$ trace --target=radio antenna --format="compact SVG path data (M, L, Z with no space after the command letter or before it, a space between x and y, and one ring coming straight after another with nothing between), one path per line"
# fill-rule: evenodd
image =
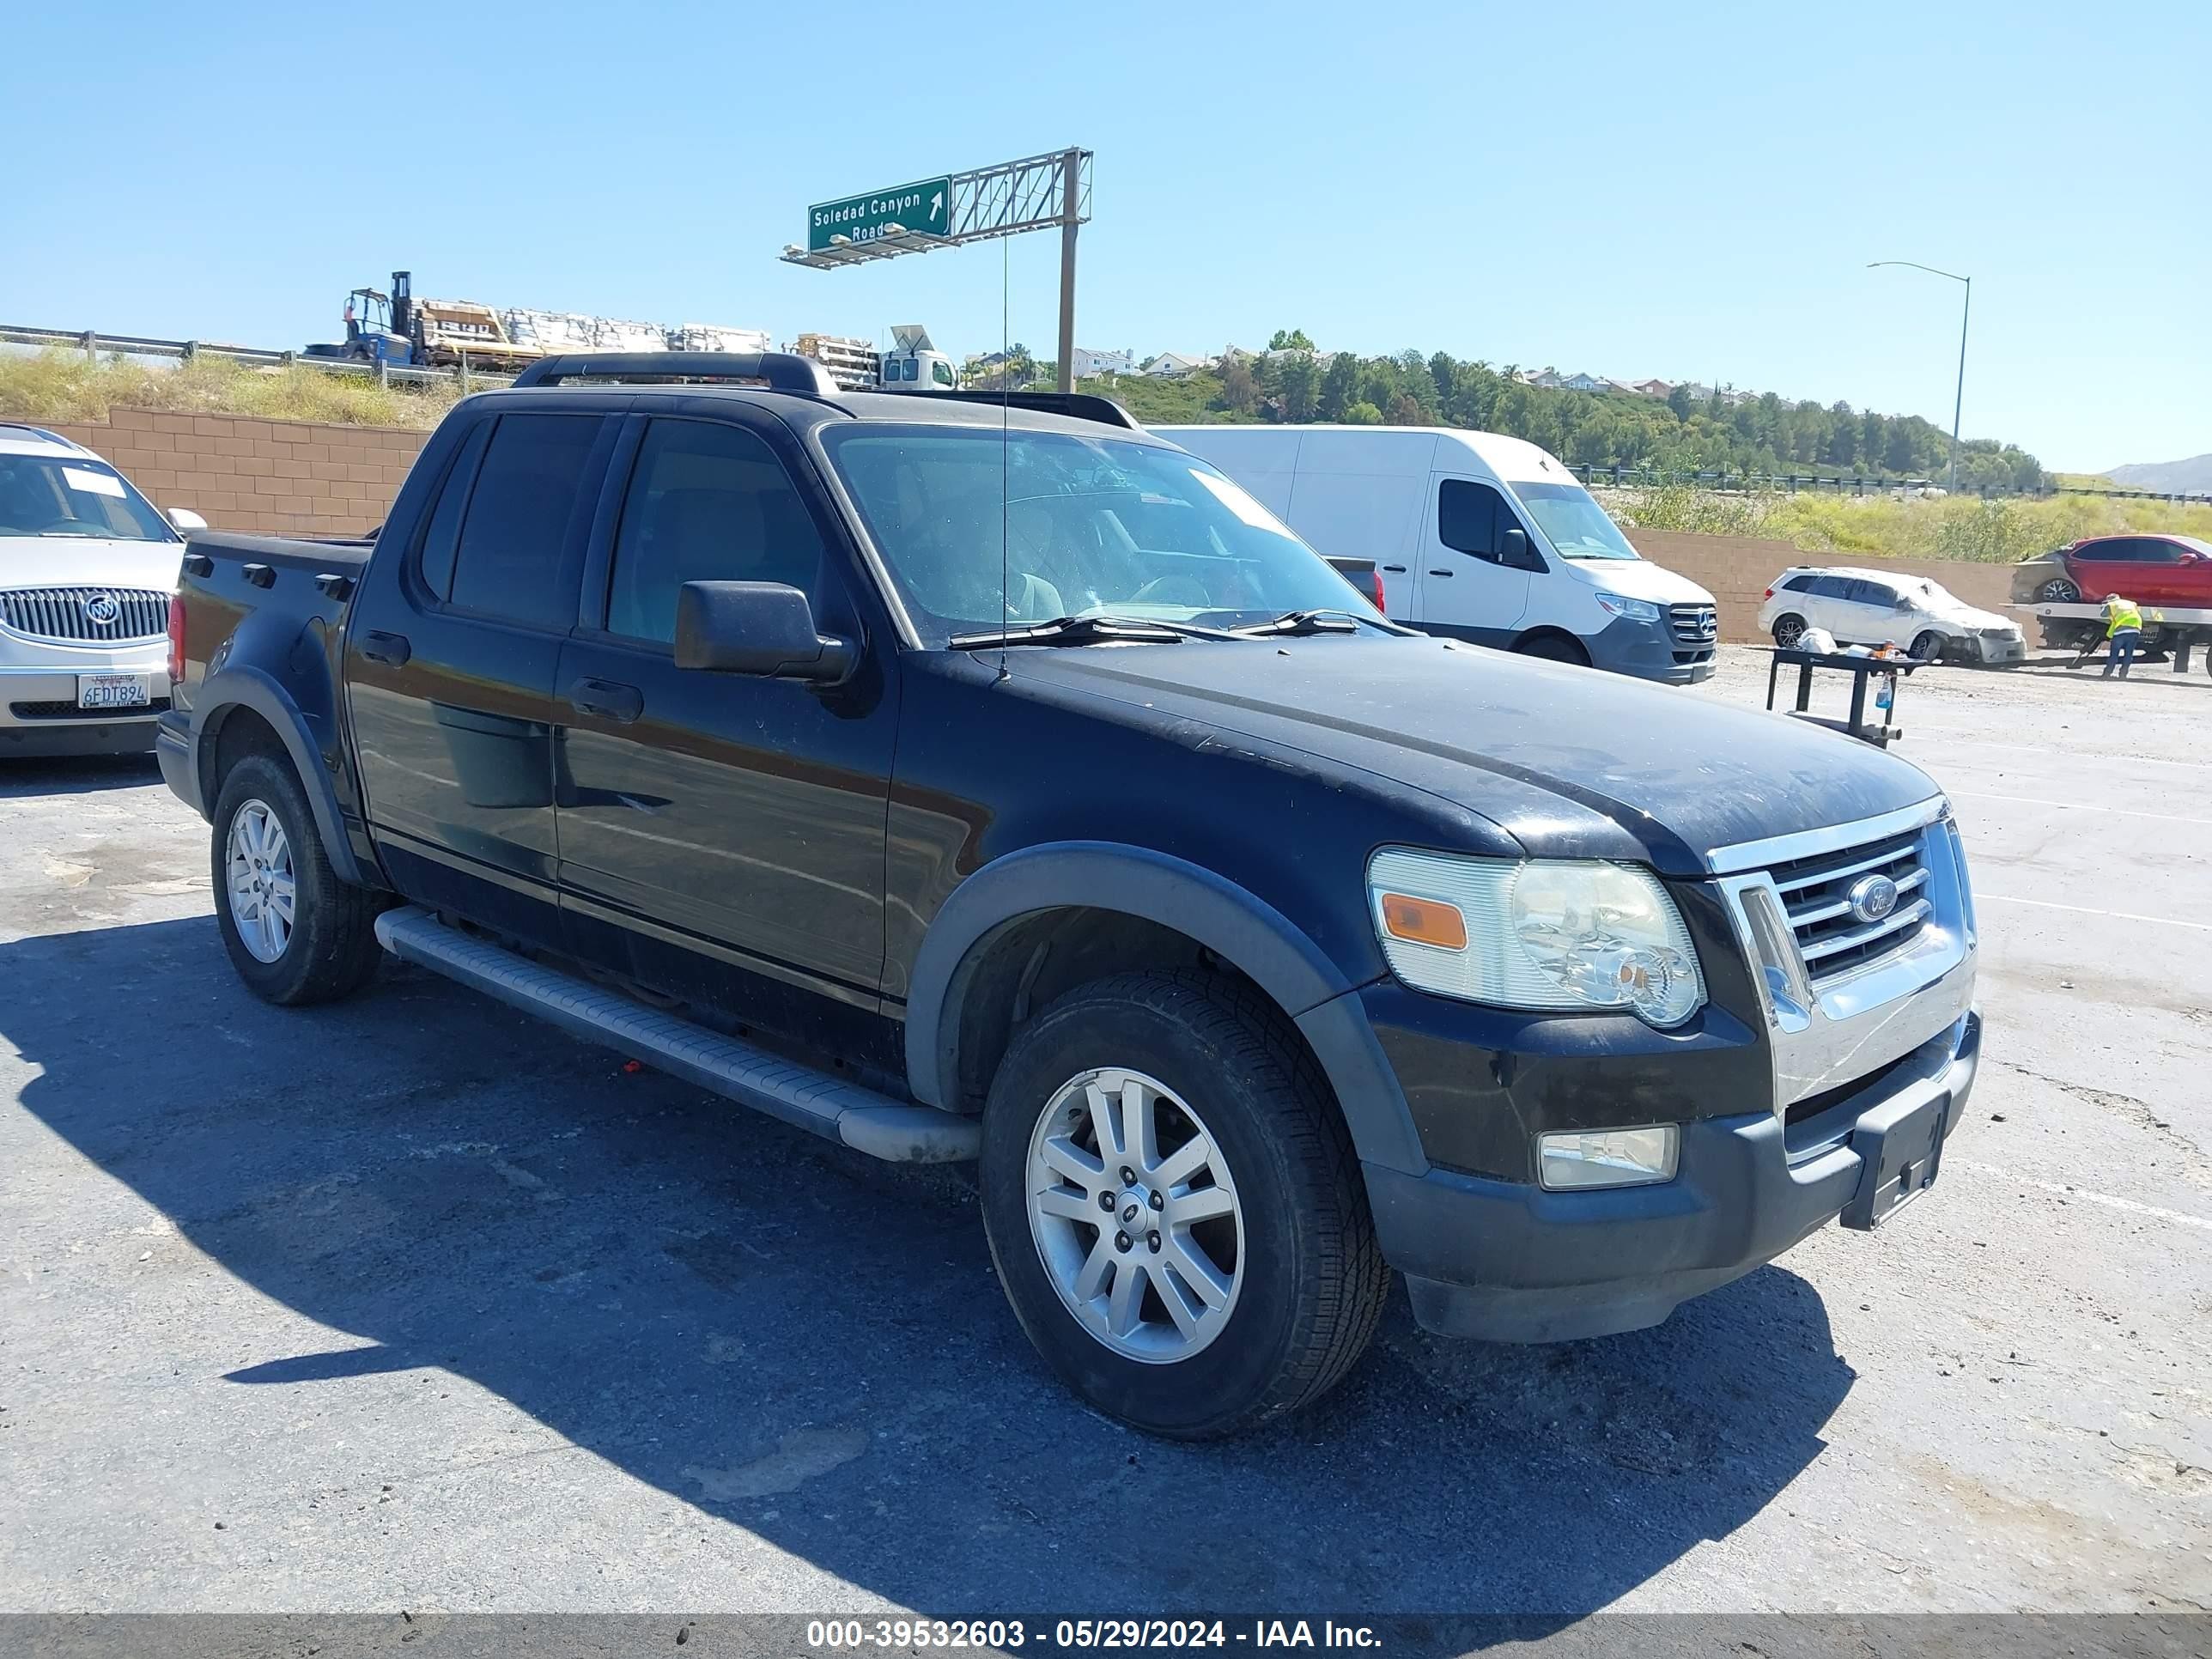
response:
M1009 380L1012 366L1008 357L1010 348L1011 238L1002 238L1002 335L1000 361L1002 404L1001 482L1001 641L998 679L1008 678L1006 633L1010 627L1008 538L1010 478L1009 472L1011 388Z

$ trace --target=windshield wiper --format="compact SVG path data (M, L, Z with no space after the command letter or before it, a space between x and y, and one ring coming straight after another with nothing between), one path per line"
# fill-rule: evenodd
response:
M1113 642L1180 642L1186 638L1218 639L1229 636L1224 632L1177 623L1091 613L1079 616L1067 616L1030 626L975 631L954 635L948 641L952 649L971 649L1007 645L1084 645Z
M1324 634L1346 634L1358 632L1358 622L1350 612L1334 610L1309 609L1286 612L1267 622L1243 626L1229 630L1238 637L1301 636Z

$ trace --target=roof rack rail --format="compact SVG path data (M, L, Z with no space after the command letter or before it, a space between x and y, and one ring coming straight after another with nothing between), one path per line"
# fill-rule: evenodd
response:
M579 353L550 356L529 365L512 382L515 387L526 387L593 380L660 382L757 381L777 391L820 396L836 394L840 388L820 363L793 354L775 352L732 353L699 351L665 351L661 352Z
M1029 391L1000 392L981 389L905 388L875 388L886 395L954 399L1061 415L1140 431L1144 429L1135 417L1116 401L1095 393Z

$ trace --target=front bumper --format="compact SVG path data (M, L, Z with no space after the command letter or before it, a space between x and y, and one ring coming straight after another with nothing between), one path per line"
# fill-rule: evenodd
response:
M2015 635L2003 637L1978 636L1975 643L1982 665L2001 665L2025 661L2027 653L2024 635Z
M1930 1103L1939 1115L1938 1147L1960 1121L1976 1076L1980 1017L1971 1011L1949 1029L1885 1068L1842 1100L1817 1099L1793 1110L1686 1122L1677 1177L1662 1184L1591 1192L1561 1192L1436 1169L1419 1176L1369 1164L1364 1168L1370 1204L1386 1259L1407 1275L1414 1316L1425 1328L1452 1336L1523 1342L1565 1340L1642 1328L1662 1322L1680 1302L1720 1286L1770 1261L1825 1224L1866 1205L1884 1172L1869 1161L1882 1125Z
M1717 669L1717 647L1713 641L1688 641L1678 640L1672 632L1668 617L1663 613L1656 623L1619 617L1584 641L1594 667L1667 684L1694 684L1711 678Z
M140 647L128 651L71 651L65 664L0 667L0 758L143 752L153 747L156 720L167 706L166 657L158 654L149 660ZM76 708L79 674L137 674L149 677L156 701L142 709L83 711Z

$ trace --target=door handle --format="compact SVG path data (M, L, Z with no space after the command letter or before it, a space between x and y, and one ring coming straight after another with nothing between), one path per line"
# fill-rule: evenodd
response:
M365 635L361 647L362 655L369 660L394 666L404 665L410 659L411 648L409 640L404 635L388 632L371 631Z
M1399 564L1387 564L1381 567L1386 573L1394 574L1406 574L1407 567Z
M568 701L579 712L625 723L635 720L642 712L643 701L641 690L633 685L585 677L573 683L568 691Z
M1455 574L1449 568L1430 568L1427 573L1430 576L1448 578Z

